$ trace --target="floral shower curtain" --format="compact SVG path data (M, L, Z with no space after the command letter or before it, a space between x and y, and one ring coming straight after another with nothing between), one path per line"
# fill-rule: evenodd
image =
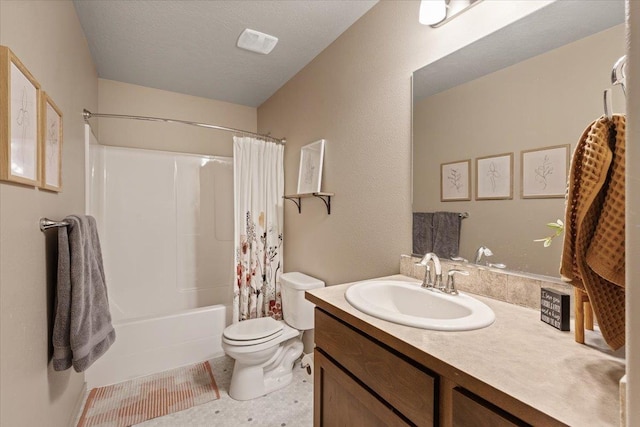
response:
M283 202L284 188L283 145L247 137L234 137L234 229L236 273L236 284L234 288L233 315L233 323L252 318L271 316L279 321L282 317L280 283L280 277L283 267L282 243L283 239Z

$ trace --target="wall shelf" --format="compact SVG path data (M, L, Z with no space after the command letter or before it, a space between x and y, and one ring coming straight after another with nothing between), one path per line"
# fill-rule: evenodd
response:
M293 201L296 205L298 209L298 213L301 213L301 200L304 198L315 197L321 199L324 203L327 209L328 216L331 212L331 197L334 196L334 193L320 192L314 192L312 193L308 193L287 195L283 196L284 199Z

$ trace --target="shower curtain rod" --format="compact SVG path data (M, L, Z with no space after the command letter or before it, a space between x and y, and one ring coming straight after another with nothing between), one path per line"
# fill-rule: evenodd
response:
M93 113L84 108L83 112L83 116L86 121L91 118L108 118L129 119L145 121L156 121L170 123L177 123L212 129L244 134L265 138L275 141L277 143L284 145L286 144L286 138L276 138L271 136L243 130L226 127L203 123L174 119L140 116L127 115L111 114Z

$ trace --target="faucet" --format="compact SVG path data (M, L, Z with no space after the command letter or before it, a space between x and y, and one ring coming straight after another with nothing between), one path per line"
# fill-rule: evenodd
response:
M425 275L421 286L424 288L433 288L440 289L442 286L442 274L441 265L440 261L438 257L435 253L427 253L420 262L415 264L425 266ZM435 283L431 277L431 270L429 264L430 260L434 264L435 276Z
M477 251L476 254L475 260L475 264L479 264L481 259L484 254L485 258L493 255L493 253L488 247L484 246L480 246ZM491 263L487 261L485 261L485 265L489 266L487 267L492 267L500 269L505 269L506 265L502 263Z
M458 295L458 292L455 286L455 280L454 276L457 274L467 276L469 276L469 272L464 270L452 269L448 271L447 283L442 292L452 295Z
M493 253L488 247L484 246L480 246L477 251L476 253L475 260L475 264L479 264L481 259L483 255L487 257L491 256L494 254Z

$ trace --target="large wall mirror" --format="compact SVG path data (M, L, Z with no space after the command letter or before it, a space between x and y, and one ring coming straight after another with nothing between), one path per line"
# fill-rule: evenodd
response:
M564 218L565 199L555 191L555 197L523 198L521 193L522 153L549 147L569 145L569 158L584 129L604 112L603 90L611 87L610 75L613 64L625 51L624 0L583 1L563 0L553 3L500 30L414 72L413 77L413 212L468 212L470 216L462 221L459 255L472 261L479 246L488 246L493 253L492 262L506 264L507 269L557 277L562 249L562 237L555 239L549 248L534 240L553 234L546 224ZM512 198L477 199L477 159L512 153ZM441 201L441 165L470 160L470 200ZM613 113L624 113L624 98L621 88L613 88ZM485 162L480 161L480 174L488 174ZM556 155L557 151L544 154Z

